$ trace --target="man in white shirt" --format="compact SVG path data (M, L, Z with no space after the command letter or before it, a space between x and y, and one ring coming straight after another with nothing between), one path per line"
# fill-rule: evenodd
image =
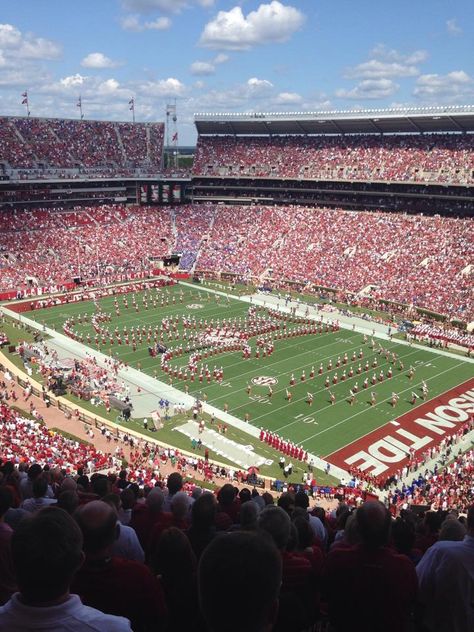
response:
M456 542L448 541L439 541L429 548L417 566L417 572L419 583L419 598L425 609L425 625L430 632L472 632L474 628L474 504L468 510L467 526L468 530L464 540Z
M72 517L60 508L48 507L37 512L33 517L22 520L12 537L12 555L19 589L4 606L0 607L0 632L28 632L36 630L53 630L57 632L131 632L130 622L125 618L105 614L93 608L84 606L78 596L70 594L69 587L75 573L83 563L84 557L82 550L82 533Z
M119 512L121 507L120 498L117 494L110 494L101 499L111 506L117 516L117 523L119 527L118 537L113 544L111 549L112 555L126 559L136 561L141 563L145 563L145 555L135 530L131 527L123 524L119 519Z

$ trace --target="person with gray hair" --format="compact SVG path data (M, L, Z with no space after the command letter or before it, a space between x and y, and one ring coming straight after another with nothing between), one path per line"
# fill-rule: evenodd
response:
M418 576L420 589L420 600L424 608L424 623L429 632L473 632L474 626L474 504L468 508L467 519L467 533L462 541L439 541L429 548L416 568Z
M170 512L164 511L164 505L165 497L161 488L155 486L148 494L144 503L137 503L133 509L130 525L136 532L141 545L147 555L150 539L153 528L158 523L163 525L163 528L170 526L172 517Z

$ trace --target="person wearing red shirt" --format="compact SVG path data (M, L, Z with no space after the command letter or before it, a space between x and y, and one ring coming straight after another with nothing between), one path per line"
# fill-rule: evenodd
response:
M171 513L163 511L164 495L160 488L156 487L148 493L145 503L138 503L133 507L130 526L134 528L141 544L144 549L147 549L151 532L154 526L159 524L166 528L171 525Z
M144 564L111 556L111 547L117 537L119 527L115 513L109 505L101 501L92 501L76 510L75 517L84 537L83 549L85 554L85 561L82 567L77 571L72 583L72 590L80 596L84 604L98 609L105 613L123 616L130 620L133 632L140 632L152 625L157 632L166 628L167 609L161 584Z
M366 503L359 508L356 515L357 527L360 543L350 548L335 548L329 552L323 582L329 609L329 617L335 632L344 632L355 627L355 618L360 611L360 605L370 599L370 616L364 617L363 628L366 632L407 632L411 629L411 619L417 596L417 578L414 563L405 556L395 553L388 545L391 523L391 515L382 503L372 501ZM341 594L344 600L344 607L341 609Z

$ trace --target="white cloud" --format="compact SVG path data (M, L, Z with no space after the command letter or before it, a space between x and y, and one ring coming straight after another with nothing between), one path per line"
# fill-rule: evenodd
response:
M385 62L373 59L346 70L345 77L350 78L371 78L404 77L417 76L420 72L417 66L401 64L397 62Z
M168 78L163 80L153 81L147 81L138 85L137 91L149 97L179 97L184 95L186 91L186 87L182 82L175 78Z
M411 77L420 75L420 71L416 64L420 63L426 60L428 54L423 50L418 50L407 55L402 54L395 50L386 48L384 45L379 45L370 52L370 59L346 70L344 74L345 78L360 79L375 79L399 77Z
M275 104L280 105L300 104L303 100L302 96L297 93L291 92L282 92L277 95L275 100Z
M221 64L226 62L229 60L229 56L223 53L220 53L215 56L214 60L213 60L215 64Z
M119 63L114 61L102 53L100 52L94 52L89 54L81 60L81 64L83 67L100 69L107 68L112 68L120 65Z
M446 28L448 33L452 36L458 36L462 34L463 32L462 28L457 24L457 20L454 18L446 20Z
M363 80L350 90L342 89L337 90L335 94L338 98L351 99L380 99L388 97L395 93L400 86L390 79L382 78L380 79L367 79Z
M455 70L444 75L436 74L426 74L419 77L413 93L415 96L424 100L432 100L437 101L442 99L446 102L459 102L465 99L474 97L474 79L463 70Z
M423 62L428 58L428 54L426 50L420 49L408 54L404 54L394 49L389 49L383 44L378 44L372 50L370 54L373 57L393 62L400 62L408 64L415 64Z
M74 75L68 76L60 79L59 84L64 87L67 88L82 86L88 78L77 73Z
M190 69L191 74L196 75L209 76L215 74L216 70L216 66L224 63L228 61L229 56L221 53L214 57L211 61L196 61L191 64Z
M172 23L170 18L164 16L154 19L156 20L141 22L141 21L138 15L131 14L123 17L121 20L121 25L123 30L135 32L142 32L148 30L156 30L160 31L169 29Z
M138 16L134 15L129 15L122 19L122 28L129 31L142 32L148 30L156 30L161 31L169 29L172 23L170 18L163 16L150 21L141 22Z
M61 55L61 47L52 41L41 37L34 37L31 33L24 34L17 28L10 24L0 24L0 53L6 58L30 60L49 60L58 59Z
M275 42L279 43L287 41L293 33L302 27L305 19L303 13L294 7L284 5L278 0L273 0L268 4L262 4L254 11L245 16L240 6L236 6L228 11L220 11L214 19L207 23L200 37L200 44L204 47L233 50L247 50L257 45Z
M191 74L199 76L209 76L215 74L215 65L209 62L197 61L192 63L190 68Z
M274 85L269 81L264 79L260 79L253 77L248 80L246 86L246 98L249 99L256 98L258 99L269 96L273 91Z

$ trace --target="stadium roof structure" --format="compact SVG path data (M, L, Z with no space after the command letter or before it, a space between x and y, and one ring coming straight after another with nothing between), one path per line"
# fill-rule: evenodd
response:
M375 134L456 132L461 133L474 132L474 105L466 106L451 106L343 111L304 112L252 113L195 113L194 120L199 135L308 135L331 134Z

